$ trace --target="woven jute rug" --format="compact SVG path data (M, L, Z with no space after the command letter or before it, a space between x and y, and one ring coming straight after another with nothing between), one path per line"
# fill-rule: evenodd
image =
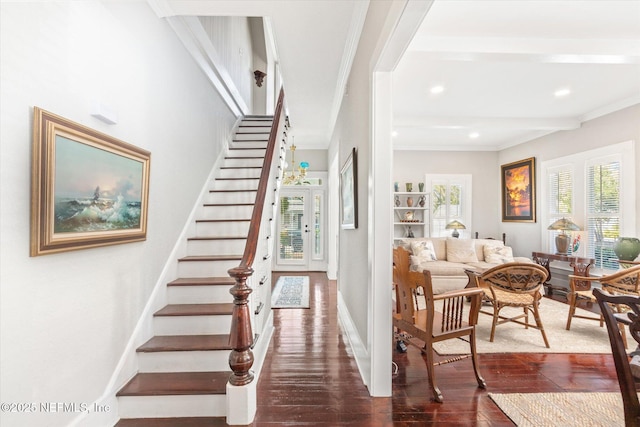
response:
M540 304L540 316L551 348L546 348L540 331L532 328L526 329L522 326L511 322L497 326L493 343L489 341L492 319L490 315L480 314L476 331L477 352L482 353L582 353L610 354L611 350L606 327L600 327L597 321L577 318L573 318L570 331L565 330L569 305L547 298L543 298ZM453 339L434 344L434 349L441 355L469 353L469 343L460 339ZM500 314L522 313L522 309L504 308ZM596 316L584 310L577 308L577 313L584 315ZM483 306L482 310L491 312L492 306ZM532 314L528 317L530 322L535 324Z
M503 394L489 393L489 396L508 417L519 427L568 426L609 426L614 427L624 426L624 415L622 397L620 393L597 392L599 393L515 393Z

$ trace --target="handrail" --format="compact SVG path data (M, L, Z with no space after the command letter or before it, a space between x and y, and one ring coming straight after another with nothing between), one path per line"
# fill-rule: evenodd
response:
M252 266L256 255L264 204L266 197L274 151L278 134L279 124L283 109L284 97L284 91L281 90L277 102L262 169L244 253L240 265L228 270L229 275L235 279L237 283L229 290L234 299L229 343L232 348L229 358L229 364L232 371L229 381L233 386L240 386L252 383L254 376L250 369L255 361L252 350L253 340L250 312L248 305L248 299L252 290L247 284L247 280L254 272Z

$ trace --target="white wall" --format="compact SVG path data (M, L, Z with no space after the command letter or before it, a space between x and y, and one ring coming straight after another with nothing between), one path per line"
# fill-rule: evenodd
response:
M394 180L400 183L400 191L404 191L404 184L412 181L414 190L417 191L417 182L424 182L425 174L472 174L472 198L473 202L472 215L472 229L467 230L468 235L473 236L476 230L481 237L500 237L502 231L500 219L500 195L496 190L499 186L500 176L498 162L498 154L494 152L461 152L397 150L394 153L393 172ZM507 236L508 242L511 236ZM428 187L425 191L429 191Z
M535 156L539 171L539 166L541 162L613 144L631 140L635 141L636 191L635 197L636 231L640 225L640 148L640 105L636 105L583 123L581 127L574 130L557 132L517 146L499 152L498 161L500 165ZM528 254L542 248L542 229L539 221L535 223L502 223L503 229L507 234L507 239L514 247L515 252ZM542 184L541 177L538 173L536 179L536 188L540 189ZM540 215L539 205L536 212ZM538 193L537 198L539 204L540 198ZM474 207L476 202L474 198Z
M640 142L640 105L636 105L586 122L579 129L558 132L497 152L462 152L394 151L394 181L416 183L424 178L424 173L471 173L473 177L473 232L478 231L481 236L491 236L498 237L505 231L508 245L512 246L517 255L530 256L531 252L541 250L542 229L539 221L535 223L523 223L501 222L501 198L500 165L535 156L539 171L541 162L621 142L632 140L636 142L635 158L636 172L636 229L640 228L640 150L638 146ZM540 215L540 195L538 190L537 197L537 214ZM537 173L536 188L541 189L541 176Z
M0 335L1 397L3 402L65 402L90 403L102 396L143 309L199 193L235 121L166 23L153 14L145 2L104 2L87 0L54 2L2 2L0 32L1 95L0 118L0 284ZM147 241L29 258L30 168L33 106L37 106L150 151L151 159L148 232ZM55 413L18 414L2 412L0 422L4 426L66 426L78 413ZM98 100L118 112L118 125L107 125L90 116L90 105Z

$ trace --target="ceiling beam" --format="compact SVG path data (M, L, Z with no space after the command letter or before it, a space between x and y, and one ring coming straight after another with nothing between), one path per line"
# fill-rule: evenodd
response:
M516 118L494 117L403 117L394 120L394 128L452 129L472 129L476 130L487 129L524 129L547 130L569 130L579 128L582 120L575 118Z

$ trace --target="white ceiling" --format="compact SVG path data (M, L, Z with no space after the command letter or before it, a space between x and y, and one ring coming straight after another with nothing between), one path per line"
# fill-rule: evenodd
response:
M488 1L436 0L394 73L394 146L400 149L463 150L497 150L518 144L555 131L577 128L584 121L640 102L640 1ZM564 88L571 90L569 95L558 98L554 96L554 91ZM438 94L430 94L430 87L442 85L445 90ZM479 135L474 140L468 136L473 131Z
M551 132L579 127L581 122L640 102L640 0L535 1L519 0L435 0L422 25L394 73L394 146L399 149L462 150L497 150L521 143ZM285 0L273 1L251 0L148 0L166 10L165 15L265 16L270 22L283 76L295 142L301 148L327 148L340 105L368 1L358 0ZM554 90L569 88L572 94L562 98L554 98ZM446 88L439 96L430 94L429 89L438 83ZM475 140L468 137L470 131L480 134Z

